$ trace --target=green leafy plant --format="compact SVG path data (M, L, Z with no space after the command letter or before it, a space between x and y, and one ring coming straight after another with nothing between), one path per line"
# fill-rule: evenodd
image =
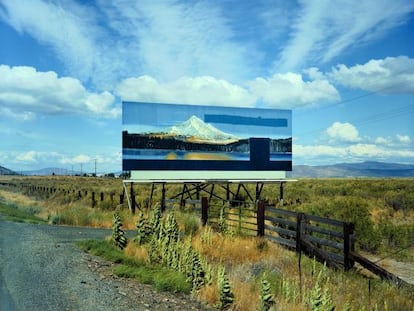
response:
M147 218L145 218L143 212L139 211L137 223L136 222L137 233L135 238L134 241L139 245L147 243L151 238L152 233L152 229L149 223L148 222Z
M219 221L218 225L219 227L220 232L225 233L228 231L225 215L225 205L223 205L220 210Z
M318 275L317 280L314 286L311 291L310 296L310 300L311 310L314 311L331 311L335 310L335 307L332 300L331 296L327 287L326 286L323 290L320 285L323 270L321 270Z
M112 236L112 240L115 245L122 250L123 249L125 248L128 242L126 235L125 237L125 233L122 229L122 224L121 219L118 213L114 213L113 217Z
M274 305L275 307L275 298L272 292L270 284L266 278L265 274L262 279L261 284L260 297L259 295L260 301L260 305L258 310L260 311L264 311L275 310Z
M221 266L218 270L218 275L217 279L218 287L218 291L219 301L217 307L221 310L225 310L229 308L232 304L234 300L234 294L233 294L229 280L225 272L225 268Z

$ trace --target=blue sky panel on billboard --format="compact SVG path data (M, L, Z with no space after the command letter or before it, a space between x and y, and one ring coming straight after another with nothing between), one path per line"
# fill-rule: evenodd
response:
M207 170L230 171L289 171L292 167L292 110L244 108L151 103L135 102L123 102L123 135L122 139L123 149L123 170Z

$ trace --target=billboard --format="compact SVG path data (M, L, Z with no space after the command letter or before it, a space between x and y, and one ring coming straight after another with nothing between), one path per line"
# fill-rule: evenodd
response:
M187 176L200 176L201 171L208 172L207 176L222 176L221 172L239 172L236 176L254 176L253 172L263 172L290 171L292 167L292 110L187 105L138 102L123 102L122 127L122 139L123 171L139 171L143 175L147 176L150 171L155 176L164 176L168 172L174 172L166 175L181 178L175 174L178 170ZM259 178L264 174L258 174Z

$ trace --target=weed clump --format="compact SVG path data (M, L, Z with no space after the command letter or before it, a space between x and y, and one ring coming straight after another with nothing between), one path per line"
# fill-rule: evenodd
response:
M114 213L113 219L112 234L112 240L115 245L116 246L121 249L121 250L125 248L128 242L126 235L125 237L125 233L122 229L122 224L121 219L118 213Z

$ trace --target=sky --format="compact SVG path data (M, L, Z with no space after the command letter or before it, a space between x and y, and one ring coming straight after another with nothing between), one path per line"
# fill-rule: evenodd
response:
M98 172L121 171L122 101L133 101L263 108L292 109L293 127L293 164L319 165L349 162L377 161L414 164L414 2L410 0L327 0L313 1L257 0L253 1L225 0L194 1L114 0L0 0L0 165L19 172L50 167L93 172L96 163Z

